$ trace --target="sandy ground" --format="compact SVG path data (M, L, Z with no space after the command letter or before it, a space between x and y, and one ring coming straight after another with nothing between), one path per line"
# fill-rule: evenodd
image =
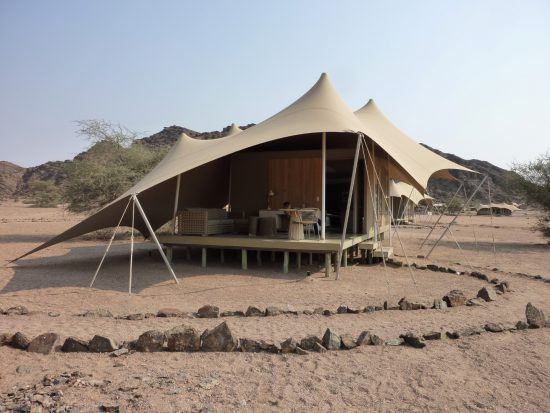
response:
M56 353L46 357L0 346L0 395L22 386L38 384L45 374L79 371L93 384L63 389L63 403L93 410L102 403L115 404L128 411L197 411L209 407L216 411L383 411L550 412L550 328L431 342L423 351L405 347L372 347L304 356L237 353L233 354L141 353L114 359L105 355ZM200 268L198 255L190 262L176 254L173 267L181 282L175 286L162 262L149 243L138 244L134 269L134 295L128 296L128 242L117 241L93 289L87 288L106 243L81 240L56 245L9 266L7 262L77 222L79 218L57 209L39 209L8 202L0 207L0 308L25 304L33 313L26 316L0 316L0 331L23 331L31 337L49 331L88 339L100 332L121 341L133 339L148 329L167 329L185 322L201 330L215 326L220 320L150 318L140 321L76 317L77 312L104 307L116 315L140 312L155 312L161 307L172 307L191 312L208 303L226 310L245 310L247 306L290 305L299 310L322 307L381 305L384 300L396 301L403 296L428 302L457 287L473 297L486 282L470 277L424 271L410 272L405 268L353 265L343 269L341 280L324 279L318 265L283 275L279 264L256 267L251 258L248 271L241 271L238 256L222 267L213 251L207 269ZM516 275L522 273L550 278L550 247L529 228L536 218L534 212L521 212L511 217L487 217L460 217L452 231L463 250L458 249L451 236L446 236L427 261L415 256L429 252L429 243L421 252L418 246L429 230L421 226L405 226L392 236L397 256L405 261L399 238L410 261L436 263L467 270L473 268L510 282L514 291L483 307L463 307L439 311L391 311L330 317L294 315L260 318L227 318L229 324L237 337L283 340L291 336L299 339L308 334L321 334L328 326L341 333L357 334L369 329L387 340L407 331L422 332L458 329L493 322L514 322L524 318L525 304L530 301L550 315L550 284ZM431 237L437 239L442 230L440 226ZM60 317L49 317L51 311L60 312ZM306 277L307 270L315 272L312 277Z

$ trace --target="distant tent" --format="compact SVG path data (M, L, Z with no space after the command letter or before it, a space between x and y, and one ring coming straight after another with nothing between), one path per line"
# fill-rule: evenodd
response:
M391 198L392 214L393 221L409 220L413 220L414 218L415 207L419 205L420 202L426 199L432 200L432 198L427 195L423 195L415 188L407 183L390 179L389 193Z
M518 207L512 204L502 203L493 203L489 204L482 204L477 207L477 215L490 215L491 213L494 215L501 215L510 216L515 211L521 210Z

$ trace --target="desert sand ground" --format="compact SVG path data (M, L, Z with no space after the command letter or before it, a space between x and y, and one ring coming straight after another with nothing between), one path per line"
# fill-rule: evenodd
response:
M78 411L97 411L100 404L117 405L124 411L366 411L395 412L550 412L550 328L431 341L426 348L367 346L352 350L300 356L257 353L137 353L115 359L103 354L80 353L40 355L0 346L0 405L10 392L40 383L44 376L76 371L84 375L79 386L64 386L62 402ZM325 279L319 265L283 274L279 265L250 266L247 272L240 269L238 258L223 266L212 256L207 269L202 269L196 256L190 263L177 253L173 265L181 284L175 285L157 254L149 255L154 245L141 242L137 247L134 269L134 295L128 296L128 241L117 241L93 289L87 288L106 244L96 240L77 240L60 244L12 264L7 262L77 222L81 218L56 209L31 208L19 203L5 202L0 207L0 308L24 304L32 313L26 316L0 316L0 333L21 331L32 337L48 331L89 339L98 332L120 341L134 339L148 329L164 330L186 322L201 331L219 324L221 319L148 318L140 321L75 317L77 313L96 308L105 308L116 314L155 312L165 306L191 312L208 303L226 310L245 310L248 305L294 307L298 310L326 307L334 310L341 304L352 306L380 305L385 299L395 302L402 297L429 302L458 287L472 297L487 283L472 277L416 270L412 277L408 269L353 264L342 270L341 280ZM322 335L326 327L355 335L367 329L387 340L405 332L445 331L490 323L514 323L525 318L525 305L530 301L550 315L550 284L517 273L550 277L550 247L529 228L536 218L535 212L521 212L509 217L478 217L460 217L452 230L463 251L459 250L449 235L427 260L417 258L419 244L429 230L423 226L406 226L392 237L399 260L421 263L429 262L466 270L474 269L510 282L513 291L484 306L417 311L384 311L327 317L320 315L282 315L275 317L226 318L236 336L281 341L291 336L299 339L308 334ZM59 313L58 317L49 316L50 311Z

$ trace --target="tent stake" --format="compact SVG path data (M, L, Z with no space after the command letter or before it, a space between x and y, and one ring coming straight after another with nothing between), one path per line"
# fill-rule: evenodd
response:
M339 278L343 252L343 248L346 234L350 208L352 202L353 192L355 185L356 172L358 161L360 149L361 138L358 133L355 155L349 190L347 203L345 216L342 233L341 240L339 248L339 254L337 262L336 275L336 280L340 279Z
M135 203L147 227L152 239L153 239L158 249L160 254L164 261L169 271L177 284L180 284L161 246L151 225L142 207L136 194L134 194L133 197Z
M131 233L130 255L129 274L129 295L133 294L132 293L132 286L133 266L133 262L134 240L134 229L135 207L135 202L132 197L132 212Z
M93 285L99 272L102 265L111 246L116 234L131 201L131 198L130 198L125 208L115 229L114 230L109 242L96 271L89 286L91 288Z
M451 225L455 222L458 217L460 213L460 211L458 211L451 221L445 228L445 229L439 238L432 247L428 253L425 257L425 259L427 259L436 247L447 232L450 228ZM489 175L485 175L484 177L473 193L470 196L463 207L464 209L468 207L470 202L481 187Z

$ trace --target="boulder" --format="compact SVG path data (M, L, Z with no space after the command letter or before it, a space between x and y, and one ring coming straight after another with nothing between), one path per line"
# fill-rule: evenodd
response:
M151 330L143 333L139 336L135 344L135 350L141 352L156 352L161 351L164 345L165 340L165 336L164 332L156 330Z
M282 349L280 345L277 343L271 342L273 341L260 340L260 349L263 351L276 354L280 353Z
M89 343L88 346L90 352L98 353L111 352L119 348L118 344L111 338L99 335L95 335Z
M287 339L281 343L281 352L284 353L295 353L299 344L298 342L291 337Z
M448 307L448 306L446 301L442 299L435 299L433 304L433 308L442 310L443 309L447 309Z
M514 324L508 323L503 323L501 325L504 331L513 331L517 330L516 326Z
M370 344L375 346L384 345L384 340L383 340L378 336L374 334L371 334L370 339Z
M364 310L363 311L363 312L370 313L374 312L376 311L374 306L366 306Z
M351 334L343 334L341 337L341 348L348 350L357 347L356 341Z
M321 353L327 352L327 349L321 344L317 342L313 345L312 351L316 352Z
M256 316L256 317L265 315L265 310L262 310L257 307L253 306L249 306L246 311L245 315L247 316L245 317L251 317Z
M438 269L439 272L447 273L448 271L447 267L439 266Z
M305 315L312 315L315 313L312 310L306 309L301 312Z
M400 346L404 344L404 340L401 338L396 338L394 339L390 339L386 340L385 345L390 346Z
M87 317L113 317L113 315L109 310L100 308L98 309L88 310L83 313L79 314L78 315L78 316Z
M427 307L426 306L420 303L412 302L408 301L406 297L404 297L400 299L398 303L400 310L417 310L424 309Z
M496 290L502 293L506 293L508 290L506 284L503 282L502 282L495 285Z
M327 309L326 308L323 312L323 315L326 316L332 316L333 314L333 312L331 310Z
M50 354L54 350L60 339L58 334L54 333L46 333L38 336L33 339L29 344L26 351L30 352L44 354Z
M457 331L455 330L451 330L453 331L448 331L446 332L446 336L450 339L457 339L461 337L460 333Z
M359 336L356 342L357 345L360 346L367 345L371 345L371 335L370 331L362 331Z
M3 332L5 333L0 333L0 346L9 345L13 337L13 333L7 332Z
M419 337L411 332L407 333L399 336L402 340L403 338L404 343L409 346L414 348L418 348L420 349L425 347L426 345L422 338Z
M458 334L462 337L465 337L470 336L483 334L486 331L484 327L467 327Z
M288 304L287 304L285 308L280 311L284 314L298 315L299 314L298 310L295 309L292 305Z
M29 310L24 306L20 305L21 306L15 306L7 309L5 312L6 315L25 315L29 314Z
M348 312L348 307L344 305L340 305L337 309L337 314L344 314Z
M197 312L197 317L202 318L218 318L220 314L220 310L217 306L209 305L203 305Z
M316 342L317 343L322 344L322 340L318 337L315 335L308 335L300 341L300 347L305 350L312 350Z
M545 316L542 310L539 309L533 305L529 302L526 307L526 313L527 323L529 326L529 328L541 328L545 327Z
M431 271L437 271L439 270L439 266L433 264L430 264L426 265L426 268Z
M347 309L347 313L352 314L357 314L361 312L361 310L359 308L355 307L348 307Z
M273 306L269 306L266 308L265 315L268 316L276 316L282 314L282 310L280 308Z
M397 310L399 309L399 305L395 305L395 303L391 304L387 301L384 301L383 306L384 310Z
M489 281L489 277L485 274L475 271L473 273L472 271L470 275L474 277L485 281Z
M341 340L340 336L331 330L327 328L323 336L322 341L323 346L328 350L339 350L341 346Z
M223 322L211 330L207 330L202 337L201 348L202 350L211 352L215 351L220 352L226 352L233 351L237 348L238 342L236 338L233 335L227 323Z
M130 314L125 317L125 319L133 321L137 321L145 319L145 315L142 313L133 313L135 314Z
M489 288L483 287L478 291L477 296L477 297L482 299L487 302L494 301L498 298L497 297L496 294L494 290Z
M220 317L228 317L232 316L239 317L244 317L245 315L246 314L242 311L239 310L235 311L225 311L221 313L220 312Z
M167 347L168 351L180 352L183 351L196 351L200 350L200 336L198 331L193 327L185 325L179 325L165 332L167 343Z
M318 307L314 309L313 313L318 315L322 315L325 309L322 307Z
M180 310L173 308L161 308L157 313L157 317L161 317L165 318L172 317L184 317L185 313Z
M244 352L259 352L263 349L259 340L250 339L246 338L241 338L239 341L239 348Z
M49 313L48 311L48 316L51 317L55 318L60 316L61 314L58 312L54 311L50 311Z
M88 352L89 350L87 341L83 340L73 337L68 337L64 342L61 348L62 352Z
M430 332L423 334L424 341L425 340L429 341L434 340L440 340L441 338L441 332L437 332L433 331L435 332Z
M484 328L485 328L486 331L496 333L505 331L502 325L495 323L487 323Z
M443 300L446 301L447 305L451 307L456 307L461 306L465 304L467 300L465 295L463 291L459 290L452 290L443 297Z
M20 332L16 332L12 337L10 342L10 346L14 348L25 350L26 350L29 344L30 344L30 340L27 336Z
M516 325L515 324L517 330L524 330L528 328L530 326L524 321L521 320L517 322Z

